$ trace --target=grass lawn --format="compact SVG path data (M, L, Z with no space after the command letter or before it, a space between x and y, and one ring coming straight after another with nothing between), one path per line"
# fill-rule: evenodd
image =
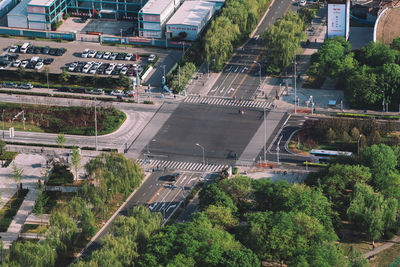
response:
M15 193L12 197L4 206L0 211L0 232L6 232L13 219L13 218L18 211L23 201L29 190L25 189Z
M21 232L24 233L28 233L41 234L46 232L47 228L48 227L44 225L28 224L24 224L22 229Z
M388 266L397 259L400 255L400 244L395 244L389 248L377 254L376 257L370 260L370 267L377 267L384 266Z
M5 125L5 129L9 129L10 127L14 127L14 130L16 131L20 131L37 132L44 132L44 130L37 126L32 124L27 121L26 121L24 130L22 122L19 122L15 121L10 123L9 122L5 122L4 125Z

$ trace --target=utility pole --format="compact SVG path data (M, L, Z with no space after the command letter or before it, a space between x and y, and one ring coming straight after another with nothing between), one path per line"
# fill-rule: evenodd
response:
M279 165L279 157L280 147L279 147L281 139L282 139L283 135L281 135L277 143L277 161Z
M25 131L25 121L24 110L22 110L23 122L23 128Z
M3 109L2 113L2 117L3 131L2 136L4 141L5 135L5 124L4 117L5 109Z
M95 108L95 112L94 117L95 115L95 149L97 152L98 148L97 132L97 107L96 98L94 98Z
M266 161L266 139L267 133L266 118L266 108L264 108L264 117L263 115L264 119L263 117L264 121L264 164Z
M296 63L296 59L295 57L294 64L294 91L295 91L294 112L296 115L297 111L296 107L297 97L296 81L297 80L296 73L296 67L297 61Z
M180 86L181 82L180 84L181 79L180 72L180 65L178 65L178 89L179 87L178 91L180 92Z

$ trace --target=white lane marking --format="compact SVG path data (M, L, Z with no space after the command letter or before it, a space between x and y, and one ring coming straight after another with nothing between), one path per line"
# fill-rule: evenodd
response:
M210 92L214 92L218 90L219 86L215 87L214 89L210 90Z
M223 87L220 91L221 94L225 89L225 87Z
M167 213L168 212L170 208L172 208L176 207L177 204L176 203L171 205L166 209L165 213L166 212Z
M236 90L234 88L230 88L227 93L231 93L229 92Z

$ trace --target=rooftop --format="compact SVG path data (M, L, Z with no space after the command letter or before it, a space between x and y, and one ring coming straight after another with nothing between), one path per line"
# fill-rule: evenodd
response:
M31 0L29 3L29 5L40 6L49 6L56 0Z
M171 3L174 4L174 0L149 0L141 10L142 13L151 14L161 14Z
M215 8L215 3L206 1L185 1L167 23L167 25L173 24L188 25L195 26L200 25L202 21L209 13L209 12Z
M8 16L15 16L26 17L27 15L27 6L30 0L22 0L19 4L14 7L7 15Z

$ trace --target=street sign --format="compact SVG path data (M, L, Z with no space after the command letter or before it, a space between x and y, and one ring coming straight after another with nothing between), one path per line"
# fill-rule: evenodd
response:
M166 80L165 82L165 76L162 76L162 85L165 85Z
M10 138L13 138L14 136L14 127L10 127L9 130Z

